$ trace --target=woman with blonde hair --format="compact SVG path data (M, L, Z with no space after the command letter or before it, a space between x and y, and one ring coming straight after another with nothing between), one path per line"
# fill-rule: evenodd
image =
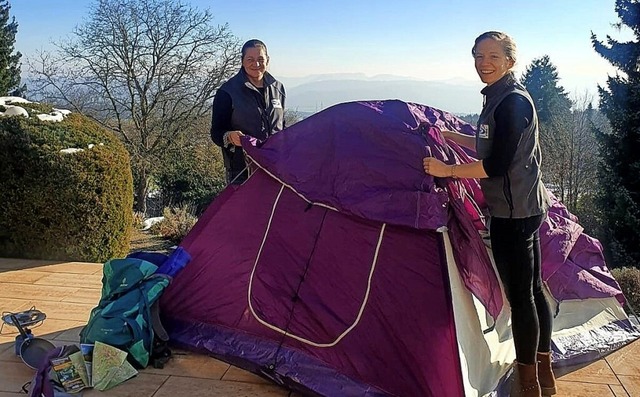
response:
M539 228L546 216L550 201L541 179L541 153L538 137L538 120L533 101L525 87L517 81L512 71L516 58L516 45L511 37L502 32L490 31L477 36L472 51L477 73L486 86L481 91L484 96L484 105L478 121L477 135L473 137L450 131L441 131L446 138L475 151L479 160L466 164L448 165L432 157L424 158L423 165L426 173L437 177L478 178L490 212L489 227L493 256L511 308L512 330L516 354L515 379L511 389L511 396L539 397L556 394L556 385L551 367L550 350L552 326L552 315L542 289Z

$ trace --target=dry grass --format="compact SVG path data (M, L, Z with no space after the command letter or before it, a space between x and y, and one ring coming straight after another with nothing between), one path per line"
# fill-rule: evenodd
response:
M176 244L178 243L186 236L197 221L197 217L193 216L193 208L187 204L179 207L166 207L163 211L163 220L150 227L150 232L172 241Z
M168 239L161 237L150 232L134 228L131 234L130 248L130 252L144 251L149 252L157 252L168 253L175 244Z

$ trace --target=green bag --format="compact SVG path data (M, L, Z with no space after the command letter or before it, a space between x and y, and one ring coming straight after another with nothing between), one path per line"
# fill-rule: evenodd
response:
M80 332L81 343L94 343L98 341L116 347L129 353L128 358L132 364L140 368L144 368L148 365L153 343L154 333L151 318L151 305L158 300L162 292L168 285L171 280L167 275L155 274L157 266L144 260L131 258L109 260L103 266L102 293L99 303L91 312L88 323Z

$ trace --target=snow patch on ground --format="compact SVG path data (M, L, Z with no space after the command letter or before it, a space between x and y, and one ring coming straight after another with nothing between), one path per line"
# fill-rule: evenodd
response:
M148 230L154 225L164 220L164 217L160 216L162 217L154 217L146 219L142 224L142 230Z
M68 154L72 154L84 151L86 149L78 148L67 148L65 149L61 149L60 152L63 153ZM96 145L94 144L89 144L87 149L91 149L95 147ZM99 146L104 146L103 142L97 145Z
M7 108L5 112L0 114L3 116L23 116L29 118L29 115L27 111L23 108L19 106L5 105L6 109Z
M10 103L31 103L31 101L29 101L23 98L15 96L3 96L5 97L0 97L0 105L5 105L5 106Z
M27 103L33 103L21 97L9 96L4 97L0 97L0 105L6 108L5 112L0 112L0 116L4 117L15 116L23 116L28 118L29 116L28 112L22 107L14 104ZM61 109L53 108L50 114L37 114L36 117L42 121L61 122L72 111L65 109Z

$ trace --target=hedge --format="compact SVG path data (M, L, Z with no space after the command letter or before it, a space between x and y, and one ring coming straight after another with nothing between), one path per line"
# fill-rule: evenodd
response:
M129 156L123 144L110 132L88 118L76 113L68 114L62 122L42 121L34 116L43 111L43 104L19 104L28 110L31 117L27 118L22 116L0 117L0 202L3 206L0 221L0 256L9 257L102 262L114 257L120 257L128 254L132 217L133 191ZM72 154L61 151L70 148L83 149Z

